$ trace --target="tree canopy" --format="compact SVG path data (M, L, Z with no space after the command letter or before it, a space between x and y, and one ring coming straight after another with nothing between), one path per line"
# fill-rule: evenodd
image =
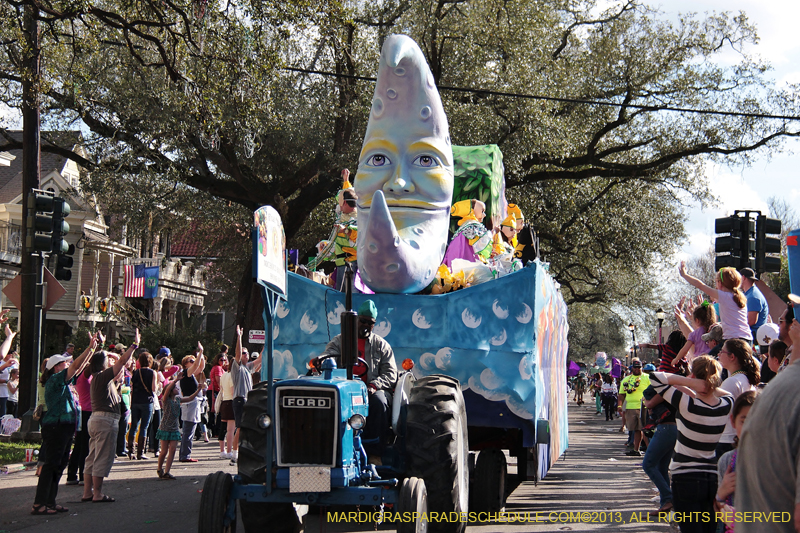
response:
M767 78L768 65L744 51L758 36L744 13L684 17L674 24L635 0L616 2L603 11L595 0L385 0L365 3L184 0L80 3L64 0L1 0L0 81L4 104L19 107L23 63L22 8L35 4L42 20L43 110L47 128L83 127L89 157L75 157L89 172L84 188L110 204L126 189L135 196L142 182L158 201L143 199L117 206L145 220L147 209L172 210L220 228L241 223L247 211L268 203L281 212L290 244L304 249L328 233L328 200L339 187L339 171L356 163L373 89L374 76L382 40L391 33L407 33L421 45L441 92L454 145L498 144L504 154L508 200L518 203L539 235L542 251L569 304L610 305L650 308L659 280L650 274L650 266L671 255L683 237L684 205L711 201L701 163L723 159L746 164L754 155L778 150L782 139L799 135L788 120L766 119L763 115L797 116L797 92L775 89ZM746 116L666 111L667 107L746 112ZM21 147L0 129L0 151ZM739 56L734 64L722 63L721 55L732 51Z

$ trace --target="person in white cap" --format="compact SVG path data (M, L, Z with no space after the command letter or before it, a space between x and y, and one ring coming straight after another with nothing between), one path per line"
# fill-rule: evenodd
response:
M74 384L77 375L84 369L97 346L102 344L105 339L99 331L90 339L89 347L68 366L68 357L61 355L53 355L48 360L40 380L45 389L45 399L47 410L41 421L42 426L41 430L43 445L47 450L39 477L31 515L52 515L58 513L67 513L68 509L56 504L59 481L68 463L69 454L77 422L77 410L70 386Z

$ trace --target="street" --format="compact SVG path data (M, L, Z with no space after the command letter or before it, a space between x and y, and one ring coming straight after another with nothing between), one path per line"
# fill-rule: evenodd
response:
M572 402L569 409L570 427L570 446L568 452L551 469L548 477L536 486L531 481L517 486L507 500L505 521L486 522L487 516L467 529L472 532L573 531L620 531L643 532L670 531L668 524L648 521L647 511L656 508L652 486L640 466L642 459L624 456L625 436L618 432L619 421L605 422L603 415L594 415L594 405L577 406ZM156 478L156 460L130 461L126 458L114 466L104 492L118 500L113 504L80 503L82 487L68 486L60 485L58 502L69 509L69 513L52 517L33 516L29 514L37 479L32 471L0 476L0 533L21 531L30 532L40 531L74 533L110 529L117 533L163 533L196 531L200 494L206 474L220 470L235 472L235 468L226 460L219 459L216 441L206 444L196 442L194 456L201 461L195 464L176 463L172 471L177 481L163 481ZM312 508L306 519L305 532L350 532L375 530L375 523L342 523L326 522L327 512ZM391 524L380 524L378 530L393 531Z

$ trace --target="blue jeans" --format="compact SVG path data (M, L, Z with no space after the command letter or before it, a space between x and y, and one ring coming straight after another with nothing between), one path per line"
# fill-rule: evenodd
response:
M676 424L661 424L656 427L655 435L651 438L643 459L642 468L656 486L659 492L661 507L672 501L672 493L670 488L669 467L678 433Z
M689 473L673 475L672 486L674 493L674 510L678 513L701 513L691 515L711 518L706 522L697 519L680 523L680 533L716 533L717 523L714 507L714 503L718 480L717 473Z
M144 441L147 435L147 431L153 415L153 403L140 403L131 405L131 423L128 438L128 452L132 454L133 448L133 441L139 428L139 437L140 447L143 448ZM145 450L139 449L137 454L142 456ZM141 421L141 428L138 427Z
M191 458L193 439L197 423L183 420L182 437L179 455L179 460L186 460Z

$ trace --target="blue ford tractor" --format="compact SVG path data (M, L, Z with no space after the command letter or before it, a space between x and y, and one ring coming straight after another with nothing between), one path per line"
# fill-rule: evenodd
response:
M237 502L245 532L292 532L300 529L296 506L360 506L393 511L406 519L396 523L399 533L431 531L459 533L465 529L469 498L469 452L465 404L458 379L442 375L432 375L417 379L408 370L399 376L394 393L391 419L393 440L383 453L381 465L369 464L362 437L368 411L368 388L357 374L366 362L357 358L357 320L348 288L344 310L341 314L342 357L321 359L308 375L277 381L272 380L272 357L267 358L267 377L249 393L243 412L239 440L238 475L219 472L207 476L201 498L199 524L199 533L235 532L237 523ZM448 513L450 521L426 522L428 512ZM271 331L271 320L267 320L267 330Z

